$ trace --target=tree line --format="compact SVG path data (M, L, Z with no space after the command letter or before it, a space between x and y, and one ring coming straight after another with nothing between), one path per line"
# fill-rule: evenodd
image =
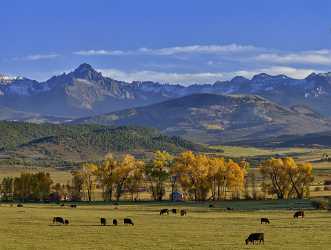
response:
M66 184L54 183L49 174L41 172L33 174L29 173L23 173L18 177L4 177L1 184L2 200L39 201L52 201L67 200L78 201L83 200L94 201L96 192L101 190L103 201L120 201L124 195L129 195L131 200L139 200L141 193L150 193L150 199L160 201L167 199L174 200L175 193L180 193L184 200L202 201L207 200L239 199L243 197L255 199L256 177L252 178L251 191L252 195L249 195L248 186L248 181L250 166L248 162L244 161L237 162L233 160L206 154L198 154L191 151L186 151L174 156L165 151L157 151L150 160L142 161L129 154L118 157L108 154L103 161L96 163L85 163L79 168L72 172L72 177L70 182ZM288 157L279 159L272 158L262 163L258 168L261 180L261 190L269 195L280 199L303 198L309 195L309 187L313 180L311 163L296 163L294 159ZM166 197L167 192L171 194Z

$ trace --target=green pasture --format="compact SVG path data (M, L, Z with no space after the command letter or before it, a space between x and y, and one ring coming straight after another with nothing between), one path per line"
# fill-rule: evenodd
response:
M311 210L310 201L262 201L246 201L214 203L215 208L209 208L209 203L196 204L192 203L173 204L169 203L122 203L118 206L103 204L96 205L78 204L78 208L63 207L51 204L24 204L23 209L3 203L0 207L0 249L141 249L295 249L330 249L331 243L331 212L325 211ZM265 245L245 245L244 241L249 233L260 232L265 233ZM174 214L159 216L159 208L184 208L188 210L188 215L182 217ZM66 226L52 224L51 220L53 216L61 216L69 220L70 224ZM119 226L100 226L100 217L105 217L111 225L111 219L116 218L120 222ZM301 208L305 209L306 217L302 219L293 219L293 212ZM134 220L135 226L123 225L123 220L126 216ZM271 225L260 225L260 217L269 217ZM231 211L225 210L226 206L235 209Z

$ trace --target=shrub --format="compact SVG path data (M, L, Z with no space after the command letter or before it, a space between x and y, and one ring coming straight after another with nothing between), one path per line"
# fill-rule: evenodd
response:
M325 200L313 200L311 203L312 206L316 209L320 209L324 210L328 209L328 202Z

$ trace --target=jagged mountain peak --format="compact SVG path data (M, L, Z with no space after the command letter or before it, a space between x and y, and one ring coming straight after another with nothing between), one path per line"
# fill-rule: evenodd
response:
M93 81L97 81L102 79L103 77L101 73L96 71L90 64L84 63L83 63L71 73L75 78L79 78Z
M252 81L264 80L272 78L272 76L268 74L264 73L259 73L261 74L257 74L252 77Z
M327 80L327 81L331 79L331 72L326 72L328 73L312 73L305 78L305 80L315 82L319 81L323 81Z
M246 78L242 76L236 76L229 82L234 83L240 83L249 82L249 79Z

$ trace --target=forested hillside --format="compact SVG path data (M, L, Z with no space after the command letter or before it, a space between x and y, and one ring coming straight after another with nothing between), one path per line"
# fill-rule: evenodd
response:
M157 130L137 127L111 127L95 125L61 125L20 123L12 122L0 122L0 148L2 163L30 165L28 164L47 165L74 165L82 161L93 161L101 159L108 153L116 154L127 153L131 153L141 157L145 157L151 152L158 150L164 150L175 153L185 150L202 151L208 150L205 147L177 137L172 137L161 135Z

